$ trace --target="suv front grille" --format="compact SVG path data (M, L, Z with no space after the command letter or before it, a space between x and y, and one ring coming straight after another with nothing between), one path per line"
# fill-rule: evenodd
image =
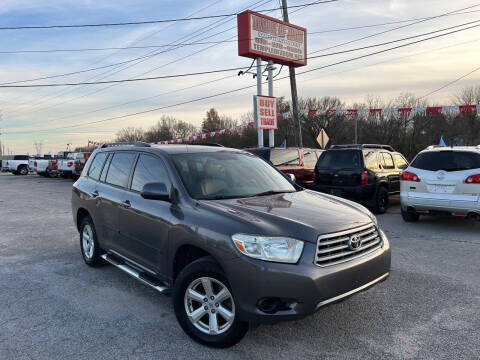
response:
M378 250L382 245L382 239L375 225L371 224L361 227L345 231L318 236L317 249L315 260L315 264L319 266L328 266L352 260ZM359 242L361 245L356 248ZM352 237L354 238L352 242Z

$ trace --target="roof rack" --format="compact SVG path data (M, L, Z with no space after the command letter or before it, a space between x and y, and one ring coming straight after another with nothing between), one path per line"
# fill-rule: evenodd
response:
M125 146L144 147L151 147L151 145L145 142L141 142L140 141L136 142L124 142L108 143L104 143L98 146L99 149L104 148L120 146Z
M395 151L392 146L388 145L374 144L344 144L340 145L333 145L329 148L336 149L334 148L339 149L345 148L344 149L352 148L361 149L381 149L393 152L395 152Z

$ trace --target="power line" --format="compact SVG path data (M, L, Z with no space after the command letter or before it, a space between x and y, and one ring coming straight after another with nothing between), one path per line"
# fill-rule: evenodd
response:
M179 106L229 94L248 89L256 87L256 85L251 85L249 86L243 87L206 96L173 104L155 108L137 112L108 118L99 120L74 124L54 128L35 130L36 131L53 131L68 128L84 126L117 120L134 116L153 112ZM368 57L376 55L422 42L428 40L444 36L449 34L440 34L430 38L418 40L416 41L371 53L356 57L337 62L301 72L297 73L297 75L301 75L312 72L346 63ZM289 78L289 76L285 76L273 80L278 81ZM455 31L456 32L462 31L464 29Z
M25 88L46 87L69 86L90 85L119 83L145 81L163 79L187 77L234 71L241 70L245 68L244 66L240 67L221 69L190 73L177 74L151 77L112 80L88 82L68 83L42 84L20 85L12 85L0 86L0 88ZM469 22L464 24L446 28L439 30L405 38L364 47L340 52L338 53L345 53L347 52L361 50L373 47L380 46L418 37L447 30L449 29L456 28L470 24L479 22L480 20ZM472 26L456 30L435 36L419 40L415 42L398 46L401 47L428 40L475 28L480 26L480 25L474 25ZM331 54L327 54L310 57L307 57L310 59L323 57L337 54L336 52ZM388 49L377 52L378 53L398 48L399 47Z
M374 37L397 30L411 26L428 21L442 17L448 16L456 13L476 7L480 6L480 4L476 4L471 6L459 9L438 15L422 19L418 21L412 22L414 23L404 25L383 31L373 34L354 39L349 41L340 43L326 48L321 49L311 52L311 54L319 52L328 50L353 43L359 41Z
M174 43L177 41L181 41L185 39L193 39L219 26L231 21L233 19L226 19L222 20L218 20L197 30L196 33L185 35L172 42L177 47L159 52L152 51L143 56L129 60L123 63L132 63L127 66L114 71L110 75L120 72L147 60L149 58L166 52L175 50L182 47ZM116 85L114 84L104 88L98 89L92 92L52 105L56 106L94 94ZM181 60L194 55L206 49L202 49L191 54L167 63L140 74L140 76L144 75L159 68L164 67ZM254 6L254 7L263 5L272 0L259 0L247 6L249 7ZM234 28L233 27L202 38L202 40L212 37ZM46 99L51 99L75 90L75 88L68 91L62 91L53 97L49 97ZM102 75L107 74L111 71L109 70L86 80L87 81L97 78ZM48 106L42 109L50 108L52 106ZM131 62L138 60L135 64Z
M451 81L444 85L424 95L418 98L421 99L427 97L437 92L442 90L447 87L455 83L480 70L480 67L478 67L467 73L452 81Z
M178 22L207 19L218 18L230 17L238 15L240 13L229 13L227 14L209 15L207 16L191 17L171 19L156 20L129 22L108 23L92 24L64 25L55 25L33 26L20 26L4 27L0 27L0 30L14 30L37 29L71 28L96 27L118 26L135 25L156 24L161 23L174 22ZM323 0L304 4L290 6L287 8L298 8L306 6L337 2L340 0ZM264 12L278 10L282 8L275 8L271 9L258 10L260 12Z
M69 52L84 52L103 51L120 50L143 49L155 49L167 47L173 47L178 45L184 46L205 45L209 44L228 43L239 42L237 38L232 40L225 40L201 42L180 43L176 45L168 44L137 46L110 47L90 48L57 49L42 49L20 50L8 50L0 51L0 54L27 54L46 53ZM339 28L327 30L308 32L308 36L337 32L384 26L421 20L426 20L431 19L431 17L425 18L414 18L396 21L363 25L353 27ZM445 15L443 16L453 16L474 13L480 12L480 10L473 10L471 11L461 12ZM241 39L243 41L249 39Z
M316 56L310 57L306 57L309 59L325 57L357 51L386 45L407 40L432 34L456 28L465 26L471 24L480 22L480 20L476 20L469 22L465 23L429 32L420 34L399 39L371 45L350 49L331 53L324 54ZM467 28L465 29L471 29Z

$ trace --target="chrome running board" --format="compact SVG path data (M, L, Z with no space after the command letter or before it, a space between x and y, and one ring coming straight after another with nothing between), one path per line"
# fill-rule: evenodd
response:
M102 254L101 258L118 268L124 272L135 278L144 284L150 287L163 294L168 293L170 289L166 286L158 281L153 279L144 272L139 271L132 266L129 265L125 262L109 254Z

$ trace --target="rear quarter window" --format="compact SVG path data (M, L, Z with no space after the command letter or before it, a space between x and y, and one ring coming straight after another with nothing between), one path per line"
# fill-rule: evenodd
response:
M452 151L445 150L441 151L435 151L420 153L414 160L411 165L412 167L429 171L437 171L441 170L448 171L460 171L480 168L480 154L474 152L464 151Z
M106 158L107 153L98 153L93 160L89 168L88 175L91 179L98 180L104 163Z

